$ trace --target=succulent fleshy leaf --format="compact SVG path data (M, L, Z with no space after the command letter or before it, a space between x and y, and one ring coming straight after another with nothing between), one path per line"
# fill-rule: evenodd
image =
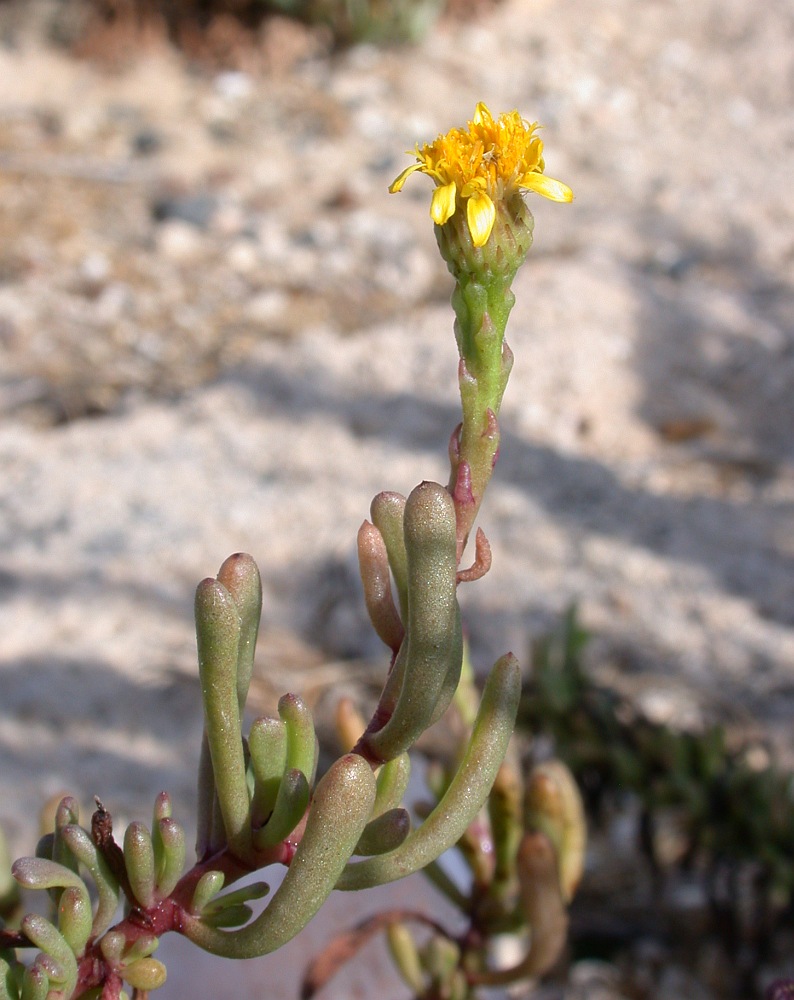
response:
M561 886L564 900L570 902L583 875L586 846L586 821L582 797L573 775L561 760L549 760L534 767L527 781L525 812L526 828L538 830L546 835L554 847L557 856Z
M401 494L390 491L385 491L378 494L371 503L370 512L372 522L380 533L386 546L389 564L398 596L401 620L406 622L408 610L407 589L407 556L405 548L403 523L406 498Z
M103 856L97 849L89 835L83 828L76 825L69 825L62 828L61 836L73 854L88 870L97 889L98 901L92 927L92 936L102 935L110 926L118 906L120 895L119 883Z
M176 886L184 870L186 855L186 836L183 827L168 815L158 820L153 831L153 843L159 848L160 858L156 858L159 850L155 849L155 893L158 898L163 899L169 896Z
M241 716L244 709L253 668L257 638L262 608L262 591L261 580L258 568L252 557L245 553L236 553L225 560L218 572L217 579L233 598L240 617L240 632L237 669L237 684L238 706Z
M142 934L135 939L129 946L125 948L122 963L123 967L128 964L150 956L156 951L159 946L159 940L155 935L149 934Z
M154 803L151 828L152 842L154 854L156 882L159 882L159 877L164 865L164 845L162 841L159 824L161 819L170 818L172 814L172 805L170 797L166 792L160 792L157 796Z
M396 808L384 812L367 824L355 849L355 854L365 856L384 854L396 849L409 835L411 828L410 814L403 808Z
M403 799L409 783L411 771L411 762L408 753L403 753L381 766L377 775L377 790L375 804L373 811L373 818L399 806Z
M25 970L22 981L21 1000L47 1000L49 989L49 978L44 968L35 960L32 965Z
M461 968L456 968L448 982L449 996L450 1000L467 1000L472 995L466 975Z
M215 811L217 800L213 768L206 728L202 736L199 758L197 787L196 854L200 861L221 847L220 840L225 840L225 831L222 838L216 837Z
M287 770L301 770L309 785L312 784L317 762L318 749L314 725L311 712L302 699L294 694L286 694L279 701L278 708L279 714L286 727L287 742L286 761L285 766Z
M14 862L12 866L12 875L20 885L30 889L64 888L68 886L79 888L88 893L80 876L71 869L57 862L41 858L23 857Z
M482 807L506 752L516 717L521 687L520 667L513 654L507 654L496 663L487 680L471 738L459 767L444 796L424 823L412 832L399 848L387 854L347 865L336 887L349 891L370 887L399 879L422 868L456 843Z
M91 933L93 916L89 892L83 880L71 869L59 863L40 858L27 857L18 860L12 867L12 873L17 882L27 888L57 890L58 933L61 940L66 942L75 955L81 954ZM60 960L60 953L44 949ZM49 934L47 929L43 928L40 933ZM62 856L66 856L66 851L62 851Z
M221 890L225 881L225 875L219 871L209 871L202 875L195 887L190 907L190 912L197 915L202 913L204 909L209 903Z
M69 886L62 891L58 906L58 928L76 956L82 955L86 944L91 934L93 917L90 899L84 886L80 888L73 886Z
M418 997L424 995L426 987L425 975L419 953L413 935L404 923L396 921L388 925L386 935L387 945L391 956L399 972L406 984Z
M254 787L252 799L252 821L254 828L260 827L272 813L286 766L287 756L287 736L285 722L280 719L262 717L254 721L251 726L248 739L250 762L254 777Z
M68 942L53 924L38 914L28 914L22 920L21 929L28 938L41 952L34 963L47 971L47 978L55 982L65 998L70 997L77 983L78 970L76 957Z
M310 789L306 776L301 770L291 769L286 771L283 777L272 813L266 824L254 833L254 844L258 851L274 846L287 838L301 820L309 803Z
M404 636L404 627L393 599L387 550L385 542L379 530L370 521L364 521L358 533L357 542L359 565L366 607L373 626L380 639L396 654L400 647Z
M20 963L8 961L0 955L0 1000L19 1000L21 984L22 978L24 974L24 967Z
M156 959L150 958L143 958L125 967L123 971L123 979L136 990L147 991L155 990L165 984L167 976L167 970L163 963Z
M196 918L187 917L183 931L188 938L209 952L236 958L254 957L274 951L296 935L315 914L338 880L347 858L351 855L371 814L375 796L375 781L371 768L361 756L349 754L336 761L318 784L307 819L304 833L283 882L264 911L245 928L231 932L209 927ZM334 837L329 839L328 830L334 830Z
M557 962L567 939L568 917L561 891L555 852L550 840L542 833L530 831L523 836L519 849L517 865L523 911L531 932L529 949L523 960L515 966L505 969L470 974L470 982L490 986L506 985L521 979L542 976Z
M35 857L52 860L53 856L54 840L54 833L50 832L40 837L35 850Z
M518 848L523 832L522 816L523 802L523 784L518 763L508 756L500 767L488 800L488 809L494 849L494 872L491 892L497 895L512 889L516 879L516 859Z
M455 942L446 937L436 934L431 936L423 950L423 964L434 980L440 984L445 984L458 966L460 958L460 948Z
M246 858L251 846L250 804L241 732L237 684L238 655L241 638L241 622L239 610L229 591L218 580L206 579L197 588L195 606L199 669L204 707L205 725L217 799L230 849L238 856Z
M406 751L446 706L454 693L462 657L462 635L456 595L456 528L454 504L447 490L435 483L425 482L416 487L409 496L404 513L404 538L407 555L408 610L406 635L395 662L373 721L359 744L358 750L374 760L385 762Z
M266 883L258 881L216 897L202 908L202 917L220 912L227 908L263 898L268 894L270 886Z
M218 928L236 928L245 925L253 915L251 907L245 904L236 904L208 914L202 914L202 921L207 927Z
M104 959L112 968L116 968L120 966L126 945L126 939L123 933L119 931L110 931L101 938L99 944L100 950Z
M137 902L144 908L152 907L155 902L155 883L156 878L154 849L150 832L142 822L134 821L126 828L123 846L125 865L130 887Z
M60 801L56 810L52 859L76 872L78 868L77 860L62 839L61 832L64 826L79 823L79 805L76 799L71 796L66 796Z
M19 1000L19 988L23 967L15 961L11 952L0 952L0 1000Z

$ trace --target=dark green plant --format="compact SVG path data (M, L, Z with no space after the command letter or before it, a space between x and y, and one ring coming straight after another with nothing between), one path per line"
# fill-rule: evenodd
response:
M756 743L729 746L724 727L711 724L689 732L651 721L627 699L590 679L581 658L588 640L572 607L554 632L534 645L531 679L524 689L519 714L519 729L551 736L556 753L568 764L584 791L595 823L618 810L629 799L641 806L638 828L638 859L645 858L652 873L685 872L699 879L710 908L712 938L721 942L741 996L756 989L756 971L769 957L775 930L794 925L794 861L790 852L794 836L794 774L777 767L770 752Z
M446 0L171 0L166 5L158 0L90 0L90 8L103 24L118 24L130 27L148 22L164 27L175 40L190 38L195 42L197 31L208 28L218 17L235 19L240 28L240 41L244 38L243 29L256 28L268 14L282 14L310 25L323 25L328 31L335 45L344 46L362 42L380 44L415 43L422 39L433 26L445 7Z
M709 725L694 731L682 731L649 720L628 701L613 690L592 682L584 668L581 657L588 639L572 607L553 634L535 644L530 682L525 688L519 712L519 724L531 732L543 732L553 737L558 752L594 800L610 792L632 792L639 797L647 813L648 846L653 849L655 818L665 810L676 810L685 850L681 859L702 855L718 861L752 861L764 867L768 883L780 905L788 903L794 890L794 866L790 849L794 836L794 776L775 767L767 753L760 767L752 745L729 750L723 725Z
M445 5L445 0L257 0L260 4L312 23L326 24L337 43L341 45L363 42L380 44L411 43L420 41L432 27Z

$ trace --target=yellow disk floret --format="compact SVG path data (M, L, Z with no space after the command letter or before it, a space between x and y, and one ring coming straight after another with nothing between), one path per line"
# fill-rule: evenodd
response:
M444 225L458 209L458 199L465 204L467 222L475 247L483 247L489 238L496 218L496 204L523 190L533 191L557 202L571 202L574 194L567 185L544 174L543 143L536 134L538 123L528 123L515 111L503 114L495 120L486 105L479 102L472 121L464 128L454 128L431 143L415 149L416 162L404 170L389 187L391 194L400 191L409 175L417 171L428 174L436 184L431 203L430 214L436 225Z

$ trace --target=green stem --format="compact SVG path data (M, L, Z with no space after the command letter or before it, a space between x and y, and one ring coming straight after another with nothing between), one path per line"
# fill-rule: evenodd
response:
M484 283L467 276L460 278L451 298L456 314L455 331L460 354L459 379L463 417L462 423L453 435L450 448L451 471L450 490L455 501L459 561L478 513L498 455L500 439L498 415L513 361L512 353L504 340L506 324L515 299L507 282L493 277Z
M450 489L455 499L459 561L475 520L498 453L499 443L498 413L512 364L512 353L504 342L506 324L515 300L510 287L532 244L533 219L520 194L516 194L496 204L497 213L491 236L483 247L474 247L462 204L445 224L435 228L439 248L456 282L451 303L456 314L455 333L461 360L459 376L463 413L463 422L453 435L450 448L451 470Z

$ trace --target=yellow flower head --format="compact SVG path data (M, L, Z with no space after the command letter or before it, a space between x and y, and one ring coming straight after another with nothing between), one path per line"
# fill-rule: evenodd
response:
M467 220L474 246L483 247L490 237L496 217L496 204L523 190L534 191L554 201L571 202L574 194L566 184L544 175L543 144L536 134L538 123L528 123L515 111L501 115L495 121L485 104L478 103L473 120L464 128L454 128L431 143L415 150L417 162L408 167L394 180L389 189L391 193L399 192L410 175L418 170L432 177L436 185L432 198L430 212L433 222L442 227L455 213L459 197L465 203Z

